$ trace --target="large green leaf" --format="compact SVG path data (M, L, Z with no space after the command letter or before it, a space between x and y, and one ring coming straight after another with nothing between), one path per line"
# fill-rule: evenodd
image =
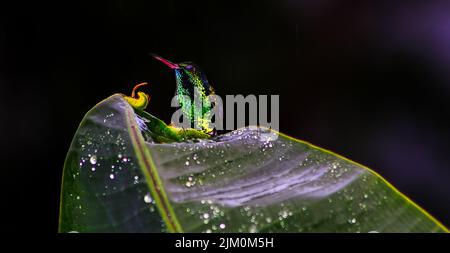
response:
M342 157L302 141L280 134L277 139L266 138L275 133L265 129L241 129L209 140L169 142L175 138L162 121L144 112L135 113L121 95L114 95L100 103L87 113L75 135L66 159L61 193L60 232L237 232L447 232L446 228L399 192L377 174L365 167ZM167 140L162 144L152 140Z

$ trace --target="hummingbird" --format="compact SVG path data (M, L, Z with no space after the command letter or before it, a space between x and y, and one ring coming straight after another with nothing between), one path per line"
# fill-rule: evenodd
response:
M211 119L210 115L212 107L210 97L207 97L214 94L214 89L209 83L205 74L195 63L188 61L189 62L174 63L155 54L150 54L156 59L175 71L176 81L176 90L175 95L177 95L179 104L180 104L184 117L187 117L190 123L203 131L207 133L213 132L215 130L210 128L209 124Z

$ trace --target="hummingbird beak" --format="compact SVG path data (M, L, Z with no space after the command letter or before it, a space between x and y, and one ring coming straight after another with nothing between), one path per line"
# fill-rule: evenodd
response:
M178 69L180 68L178 64L173 63L155 54L151 54L154 58L160 61L172 69Z

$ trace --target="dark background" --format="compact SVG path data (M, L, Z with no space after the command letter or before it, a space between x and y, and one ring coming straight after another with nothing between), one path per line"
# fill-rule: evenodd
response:
M331 150L374 169L446 225L450 226L450 99L450 5L444 1L427 1L404 4L399 1L334 1L330 0L250 1L114 1L105 2L92 1L87 4L63 3L18 3L0 8L0 92L2 174L2 210L8 213L2 217L2 229L43 231L53 233L57 231L60 181L64 159L74 133L84 114L99 101L114 93L129 93L135 83L147 81L152 85L147 90L153 96L148 111L168 121L170 117L170 101L174 93L175 79L173 72L149 56L150 52L157 53L175 62L190 60L202 67L218 94L280 94L280 131Z

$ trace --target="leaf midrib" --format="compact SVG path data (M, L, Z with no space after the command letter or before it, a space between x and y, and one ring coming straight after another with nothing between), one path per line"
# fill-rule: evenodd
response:
M156 205L160 213L168 228L169 232L183 232L180 224L167 197L167 194L157 171L145 145L145 141L138 130L139 128L136 123L134 110L125 102L125 107L127 126L129 131L133 146L137 155L137 158L140 164L151 192L155 199Z

